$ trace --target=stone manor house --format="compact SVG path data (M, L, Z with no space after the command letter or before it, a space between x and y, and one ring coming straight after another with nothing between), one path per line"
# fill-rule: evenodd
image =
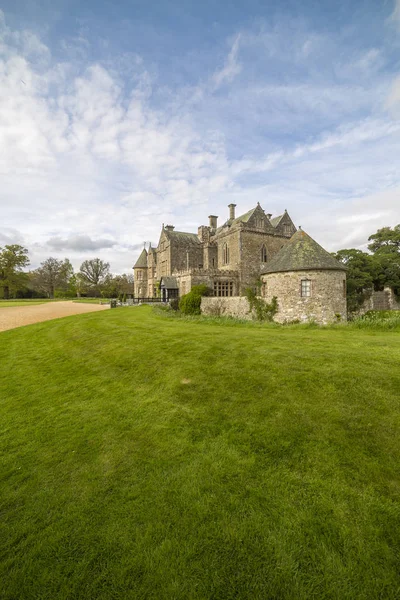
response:
M279 310L276 320L311 319L323 322L346 318L345 268L303 231L298 231L286 210L283 214L274 218L259 205L239 217L235 215L236 204L230 204L228 219L218 227L218 216L209 215L209 224L200 226L197 233L179 232L171 225L163 225L157 247L144 248L134 266L134 294L136 298L152 298L159 295L166 301L189 292L194 285L205 284L213 291L213 298L203 299L202 310L214 315L218 306L219 314L244 316L246 299L242 297L245 289L254 286L261 278L262 284L261 293L267 300L276 295L278 299Z

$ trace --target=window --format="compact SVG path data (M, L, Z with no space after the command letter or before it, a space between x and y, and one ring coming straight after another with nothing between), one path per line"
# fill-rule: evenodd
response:
M223 265L225 265L229 264L229 249L226 243L225 243L223 247Z
M137 274L137 278L138 280L142 280L143 278L143 273L142 271L138 271Z
M229 296L233 296L233 282L231 281L218 281L214 282L214 296L225 297Z
M311 295L311 280L303 279L305 280L301 280L301 297L310 297Z
M215 258L212 258L212 266L214 269L215 265Z
M267 251L265 246L264 244L261 248L261 261L262 263L266 263L267 261Z
M284 227L284 235L291 235L291 225L289 224L284 224L283 229Z
M259 217L258 216L255 220L255 227L258 228L264 228L264 219Z

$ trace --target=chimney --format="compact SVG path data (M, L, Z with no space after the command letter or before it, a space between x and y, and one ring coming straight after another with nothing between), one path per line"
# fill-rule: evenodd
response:
M269 220L270 220L272 216L272 215L273 214L269 213L267 214L266 215Z
M172 225L165 225L164 229L167 231L172 231L174 230L174 226Z
M235 209L236 205L231 203L229 206L228 204L228 206L230 213L229 219L232 220L236 219L235 218Z
M218 216L211 215L207 218L209 218L209 227L214 230L217 229L217 222Z

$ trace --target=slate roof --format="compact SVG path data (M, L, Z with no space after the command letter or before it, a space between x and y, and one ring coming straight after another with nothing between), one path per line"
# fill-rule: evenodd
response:
M147 268L147 252L145 248L144 248L141 253L135 264L133 268Z
M238 217L233 220L229 219L221 226L217 228L217 233L219 233L224 227L229 226L234 226L241 222L246 223L247 223L253 214L257 207L255 207L244 214Z
M277 226L281 220L283 218L284 214L281 215L274 218L270 219L271 224L275 227L277 227Z
M178 287L177 282L175 277L167 277L163 276L161 279L160 284L163 287L167 289L178 289Z
M294 271L314 269L339 270L347 271L347 268L333 257L304 231L299 229L290 239L287 243L266 266L263 270L261 274L280 272Z
M169 231L165 229L165 232L168 238L173 241L177 241L179 243L183 243L193 245L197 245L201 244L197 234L193 233L182 232L176 231Z

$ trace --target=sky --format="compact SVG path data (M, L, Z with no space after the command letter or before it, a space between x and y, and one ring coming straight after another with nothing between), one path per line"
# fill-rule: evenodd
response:
M101 0L2 0L0 16L0 246L16 243L28 247L32 269L50 256L69 259L77 270L82 262L97 256L110 263L113 273L129 273L145 242L158 243L162 223L175 225L177 230L197 232L198 225L207 225L209 214L219 215L219 225L229 217L228 204L235 203L237 216L259 204L275 217L287 209L296 226L300 226L329 251L345 248L366 249L367 238L381 227L400 224L400 0L220 0L105 1Z

